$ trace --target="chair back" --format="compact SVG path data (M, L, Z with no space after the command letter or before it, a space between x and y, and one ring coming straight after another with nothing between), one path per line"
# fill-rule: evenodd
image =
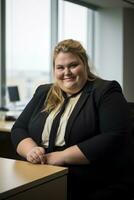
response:
M130 118L132 126L132 133L134 137L134 102L128 102L128 106L130 115Z

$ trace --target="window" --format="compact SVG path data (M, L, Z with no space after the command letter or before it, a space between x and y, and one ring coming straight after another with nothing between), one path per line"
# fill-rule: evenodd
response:
M6 75L6 83L7 87L17 85L20 95L20 100L27 103L32 96L34 92L38 85L50 82L52 77L52 62L51 58L53 46L60 40L72 38L80 41L87 50L89 55L92 56L92 46L93 42L92 37L92 15L93 11L85 7L76 4L61 0L6 0L6 36L5 34L6 41L5 45L6 53ZM8 97L7 103L9 103L9 97Z
M88 19L89 15L89 11L91 14L91 10L85 7L81 6L77 4L71 3L66 1L60 0L59 3L59 41L65 39L75 39L81 42L86 49L88 48L88 37L90 37L88 30L89 25L88 24L89 20Z
M49 82L50 72L50 36L51 38L50 29L50 0L6 0L6 66L7 86L16 85L19 87L20 95L22 102L30 99L36 87L40 84L44 83Z

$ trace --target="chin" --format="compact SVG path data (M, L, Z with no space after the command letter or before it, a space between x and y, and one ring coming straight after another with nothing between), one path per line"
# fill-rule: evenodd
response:
M67 87L63 89L66 93L73 94L79 91L79 89L77 88L72 87L68 88Z
M73 82L66 82L68 83L64 84L64 87L69 89L73 88L72 89L76 87L77 84Z
M71 86L67 86L63 87L67 90L71 90L69 91L74 90L75 90L75 88L72 84Z

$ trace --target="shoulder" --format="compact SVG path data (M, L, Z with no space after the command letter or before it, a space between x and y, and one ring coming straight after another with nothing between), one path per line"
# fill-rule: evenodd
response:
M47 94L52 85L51 83L49 84L45 84L39 85L36 89L34 94L35 96L39 96L43 94Z
M102 93L104 93L108 91L112 91L110 92L115 91L122 92L122 89L120 85L117 81L113 80L106 80L98 78L97 77L93 84L93 88L96 92L104 94Z
M93 81L92 86L92 94L96 102L97 103L98 103L102 100L107 99L105 98L110 97L112 98L114 96L123 96L123 94L122 89L120 85L117 81L113 80L106 80L98 78L97 78Z
M52 83L48 83L50 84L44 84L40 85L36 88L36 92L39 92L48 91L52 85Z

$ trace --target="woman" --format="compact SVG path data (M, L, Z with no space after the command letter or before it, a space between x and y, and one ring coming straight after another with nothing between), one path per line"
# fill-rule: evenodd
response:
M85 50L81 44L77 41L69 39L59 42L54 50L53 61L54 83L39 86L36 91L33 97L13 126L12 131L12 140L18 154L31 163L36 163L66 166L69 168L68 181L68 199L75 199L79 198L86 199L113 199L127 196L129 200L127 186L125 182L126 159L125 157L127 146L129 128L127 105L120 86L116 81L109 81L100 79L90 72L88 61L88 57ZM54 122L57 116L59 122Z

